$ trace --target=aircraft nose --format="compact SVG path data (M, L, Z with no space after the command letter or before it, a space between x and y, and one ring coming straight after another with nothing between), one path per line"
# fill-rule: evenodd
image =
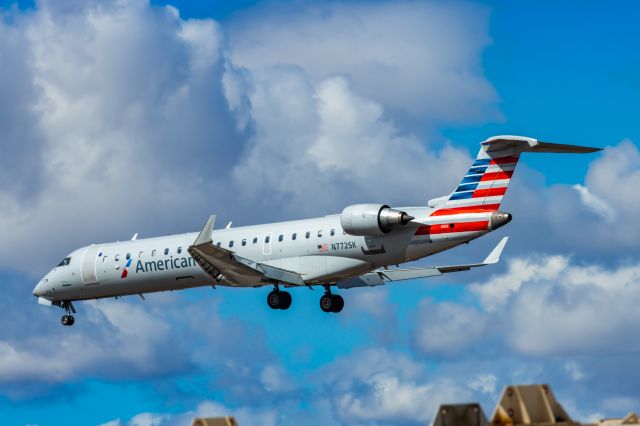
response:
M39 282L34 288L32 294L37 297L43 297L45 294L48 280L49 279L45 278Z

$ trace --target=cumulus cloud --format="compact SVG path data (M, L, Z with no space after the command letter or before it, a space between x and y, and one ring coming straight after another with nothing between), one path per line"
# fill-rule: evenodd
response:
M426 354L440 356L452 356L476 344L485 337L486 326L486 318L481 312L474 308L448 302L435 303L431 300L425 299L420 304L418 309L419 313L416 323L417 325L413 333L413 343L418 350Z
M247 220L256 209L265 212L261 220L329 213L355 201L419 203L453 185L470 160L466 152L448 145L436 150L389 114L401 110L429 117L428 130L444 121L474 121L495 104L495 95L479 64L482 51L488 43L486 10L468 5L449 6L417 2L313 6L307 4L288 17L288 26L279 25L280 15L264 16L259 26L250 14L225 27L212 20L184 20L174 7L151 6L145 2L89 2L66 7L56 2L43 1L32 11L20 12L0 23L0 55L6 58L0 90L2 153L0 179L21 178L0 190L0 230L9 249L0 249L1 267L43 271L64 252L89 242L127 237L135 232L145 235L198 228L211 209ZM16 254L32 246L33 235L42 236L38 266ZM353 44L318 63L310 59L344 41L350 30ZM292 40L291 49L272 49L283 37ZM315 28L303 37L289 37L296 29ZM192 218L178 214L188 205ZM14 170L16 164L30 164L29 169ZM446 52L442 50L442 36L448 38ZM267 50L284 56L264 55Z
M466 152L447 145L438 152L429 151L414 135L401 133L392 122L384 118L382 105L359 96L353 91L349 80L343 77L331 77L314 86L298 68L279 66L264 72L268 75L251 85L256 89L250 94L251 113L256 131L247 155L234 169L234 178L245 195L263 194L275 188L280 196L277 200L292 210L311 215L318 211L329 211L332 207L370 200L388 203L423 203L429 193L453 186L470 159ZM452 168L431 168L429 164L449 164ZM400 174L398 170L411 170Z
M209 210L205 202L212 194L215 182L242 147L233 142L239 139L222 90L222 36L218 23L209 20L182 21L172 8L151 7L144 2L90 2L67 8L55 2L44 1L33 11L17 16L12 25L1 21L2 49L9 70L16 68L22 73L18 82L7 81L6 90L21 90L14 96L0 96L0 110L12 110L11 126L2 126L2 160L23 165L16 182L39 182L30 186L28 197L16 193L14 185L4 185L0 192L0 227L5 243L1 252L2 266L41 271L46 267L37 262L49 262L74 246L133 232L130 223L144 233L155 226L179 223L176 213L183 205ZM34 238L39 240L39 257L28 261L18 254L31 246ZM12 127L37 131L38 138L13 132ZM213 144L220 147L213 156L201 155ZM153 214L153 222L141 220Z
M640 317L635 307L640 301L640 267L635 263L623 263L611 269L598 265L584 265L573 263L565 256L535 256L528 259L515 259L509 262L508 271L493 276L483 283L475 283L470 288L479 298L488 315L495 316L495 320L501 322L499 329L504 335L506 343L518 352L529 355L567 354L611 352L622 353L636 352L640 350L637 342L628 340L628 336L637 334ZM568 370L574 378L580 375L576 364L568 364Z
M580 157L589 163L584 183L547 185L542 174L523 165L517 172L502 208L512 213L515 221L504 229L513 237L510 242L511 249L522 254L533 252L556 252L571 253L590 260L603 259L613 262L640 247L639 240L635 237L640 231L640 223L637 219L637 210L640 205L640 192L634 190L640 175L640 152L635 144L625 139L618 144L605 148L601 154Z
M240 15L230 27L231 54L234 62L252 71L259 71L277 64L295 65L301 67L316 84L337 74L346 75L353 79L355 92L385 105L391 109L407 112L423 120L468 121L498 116L495 107L497 96L491 84L482 76L481 53L490 42L488 34L488 10L480 6L462 3L453 6L430 2L403 1L377 4L359 3L351 4L331 3L301 7L282 7L269 10L262 8Z
M469 389L463 384L441 377L430 377L423 365L404 355L382 349L370 349L359 351L337 360L321 372L323 385L326 389L326 396L331 402L335 418L342 423L352 424L419 423L424 423L430 418L442 401L458 401L466 399L470 393Z

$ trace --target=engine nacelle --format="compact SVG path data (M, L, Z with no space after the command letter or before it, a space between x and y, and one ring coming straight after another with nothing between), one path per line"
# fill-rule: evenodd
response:
M380 236L386 234L395 228L407 225L414 218L405 212L393 209L386 205L378 204L358 204L346 207L341 214L341 224L343 229L349 234L359 236Z

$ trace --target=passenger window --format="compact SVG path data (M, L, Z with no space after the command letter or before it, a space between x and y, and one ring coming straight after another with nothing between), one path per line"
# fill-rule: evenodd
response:
M126 257L126 260L129 260L131 258L131 254L129 253L127 253L125 257Z
M335 229L331 229L330 234L332 236L336 235L335 234Z
M153 249L155 250L152 250L151 255L153 257L157 256L156 255L157 250Z
M322 230L319 230L317 235L319 236L317 237L322 237L322 232L323 234Z
M279 235L278 240L280 242L284 241L283 240L283 235L281 235L283 234Z
M232 246L233 248L234 242L232 239L229 243L229 247L231 248Z
M107 260L107 257L109 256L105 255L103 257L103 262L104 264Z
M305 238L308 238L306 239L310 238L310 233L308 230L305 234Z
M177 253L180 254L182 253L182 247L178 247L177 249Z
M270 241L270 236L266 236L265 239L265 243L269 243Z
M246 246L247 241L248 240L244 239L242 241L242 246Z
M120 260L120 258L119 254L116 254L114 259L116 262Z
M170 254L169 253L169 249L167 248L165 248L164 253L166 255Z
M258 240L257 236L256 238L255 236L253 239L253 244L256 244Z
M292 240L296 240L297 236L296 232L295 234L294 232L292 235Z

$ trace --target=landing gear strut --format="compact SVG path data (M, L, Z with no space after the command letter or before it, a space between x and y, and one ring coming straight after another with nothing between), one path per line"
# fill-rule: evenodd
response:
M325 294L321 297L320 302L320 306L322 311L326 312L339 313L343 309L344 305L344 299L340 295L336 294L332 294L329 285L325 285Z
M67 326L71 326L74 324L75 320L71 313L76 313L75 309L71 301L64 301L60 303L60 305L66 312L66 314L62 316L61 321L62 325Z
M269 293L267 297L267 302L270 308L275 309L285 310L290 307L292 302L292 298L289 292L284 291L280 291L278 286L275 284L274 290Z

